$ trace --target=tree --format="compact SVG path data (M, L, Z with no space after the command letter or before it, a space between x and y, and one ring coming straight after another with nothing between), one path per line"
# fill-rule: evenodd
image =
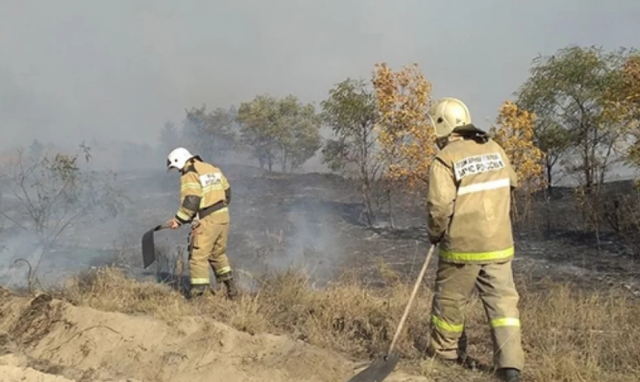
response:
M312 104L302 104L295 96L288 96L279 101L279 110L280 118L279 123L281 131L279 143L280 149L280 153L279 160L281 164L283 173L288 170L291 171L300 167L309 159L314 156L317 151L321 146L320 136L319 132L321 120Z
M495 126L490 129L490 134L494 140L502 146L518 176L519 184L519 189L530 195L546 187L545 170L543 166L544 154L536 145L534 135L535 115L525 110L520 109L514 102L506 101L501 107Z
M238 115L238 112L236 107L234 106L236 105L231 105L228 111L228 114L233 121L235 121Z
M159 139L162 156L167 156L170 151L181 145L182 141L180 134L174 123L168 120L164 125L160 133Z
M41 157L44 153L44 147L38 139L34 139L29 147L29 156L33 158L41 158Z
M112 217L117 215L124 199L120 191L114 186L115 174L111 173L101 174L81 169L81 161L89 162L91 158L89 147L82 144L78 152L72 154L58 153L38 158L32 158L24 153L24 149L18 149L15 155L4 161L2 171L4 175L3 183L17 202L10 206L3 204L0 214L17 228L34 233L37 238L40 251L40 255L32 271L32 276L36 274L37 269L41 261L50 251L56 243L61 234L74 224L86 223L86 219L103 216Z
M241 142L251 149L252 155L259 161L261 169L266 165L269 171L273 171L273 165L277 163L281 164L282 171L292 170L298 168L307 160L313 156L320 146L320 120L316 114L313 105L300 103L296 97L290 96L281 99L268 95L258 95L250 102L240 104L237 120L241 123Z
M371 201L372 185L377 180L380 170L380 161L376 155L377 133L375 127L378 120L377 100L374 93L367 88L366 83L362 80L347 79L333 87L329 92L329 98L321 103L323 121L331 128L335 138L327 140L322 151L323 163L327 164L332 171L338 171L344 174L354 174L360 184L363 203L367 212L367 221L369 225L373 224L375 219Z
M535 138L538 145L546 154L547 184L552 185L552 169L559 163L565 163L565 170L570 174L576 176L587 194L591 193L595 187L602 184L610 167L624 159L622 156L616 156L627 135L627 126L607 112L610 99L620 88L619 79L622 67L629 53L624 49L608 53L599 48L568 47L561 49L551 57L538 56L533 62L530 78L519 88L517 105L536 114Z
M640 107L640 53L635 53L628 56L623 66L622 74L623 100L632 103L635 107ZM638 117L637 112L634 116Z
M218 108L208 113L205 105L199 108L192 108L186 111L186 119L184 125L184 134L192 146L202 157L205 160L214 161L224 161L228 153L236 148L236 134L233 130L233 126L234 118L228 111L222 108Z
M252 149L252 154L259 162L261 169L266 165L271 172L276 159L278 144L282 132L279 127L278 101L275 97L268 95L258 95L250 102L241 104L238 110L238 115L237 119L241 125L241 139L243 143Z
M618 108L619 114L626 118L629 124L631 139L629 148L626 157L626 163L636 167L640 167L640 54L636 54L629 56L624 65L621 77L621 86L618 99L615 104Z
M507 100L502 106L496 121L496 125L490 129L490 135L496 142L502 146L518 177L520 193L524 195L526 204L522 216L527 216L532 194L546 187L545 168L543 164L544 154L536 145L534 136L535 114L521 109L515 104ZM512 214L516 222L520 220L515 199L512 199Z
M421 72L417 64L406 66L394 73L384 62L375 66L373 77L373 83L380 112L379 129L379 139L381 147L381 152L387 165L386 174L390 179L406 181L408 186L412 188L425 185L428 180L429 168L435 153L435 136L428 120L427 111L430 101L431 85Z
M428 121L427 112L430 102L431 85L421 72L417 64L406 66L394 73L385 63L375 65L372 82L375 90L380 117L378 125L378 140L380 144L380 157L385 162L384 178L387 184L386 191L392 228L394 223L391 195L395 185L400 184L407 187L408 191L416 191L425 187L428 181L429 168L435 153L435 135Z

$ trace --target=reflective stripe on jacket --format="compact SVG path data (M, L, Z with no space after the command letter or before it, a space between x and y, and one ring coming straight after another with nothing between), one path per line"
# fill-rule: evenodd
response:
M228 208L225 206L228 201L225 191L229 192L230 184L220 169L210 164L196 160L192 160L187 166L185 171L181 178L180 201L180 206L175 216L175 218L183 224L190 222L194 219L197 213L218 203L226 203L222 208L207 216L208 219L213 219L219 222L224 223L229 221Z
M494 141L490 139L484 142L464 138L454 133L450 138L448 143L437 155L430 169L428 197L428 233L432 242L440 241L440 256L443 261L458 263L489 263L507 260L515 254L510 215L511 187L517 187L517 177L503 149Z

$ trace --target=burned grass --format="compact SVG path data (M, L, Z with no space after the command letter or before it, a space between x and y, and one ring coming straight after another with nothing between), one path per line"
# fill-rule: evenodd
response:
M23 345L27 346L37 342L47 335L52 326L59 321L60 313L57 306L52 303L52 297L47 294L40 294L32 300L30 304L20 313L20 319L9 331L13 339L17 340Z
M129 279L121 272L112 268L104 268L72 280L57 296L76 305L85 305L101 310L151 315L171 323L185 316L208 316L249 333L278 333L345 354L354 359L366 359L384 352L391 339L404 309L411 287L389 269L384 270L385 287L373 289L359 282L356 277L346 276L319 289L313 287L304 273L290 271L265 275L256 280L259 286L255 292L244 294L239 301L228 302L218 293L198 302L186 302L177 291L166 286ZM577 288L573 285L548 282L532 287L532 280L519 282L524 344L527 360L525 376L534 381L637 381L640 373L640 301L622 289L611 289L598 293ZM424 360L416 345L428 332L428 323L431 300L430 286L424 283L407 324L408 328L397 347L403 356L402 367L413 372L419 372L435 381L447 381L462 377L471 381L491 381L489 376L476 372L469 372L431 360ZM471 354L490 364L492 346L482 307L478 299L473 299L468 306L469 349Z
M303 176L250 176L233 179L235 206L232 210L229 256L236 269L261 274L265 267L285 268L287 263L316 261L310 265L314 279L295 271L268 272L263 276L253 276L238 272L240 278L249 278L252 289L238 302L228 302L219 294L200 302L186 302L180 293L168 285L133 280L115 268L103 268L83 273L53 295L76 305L132 315L151 315L173 325L186 316L210 317L248 333L278 333L342 353L363 361L384 351L390 342L427 249L422 226L424 215L421 208L405 208L414 213L397 219L410 227L393 229L381 224L373 228L363 227L358 195L346 181L330 176L310 174ZM640 302L626 290L638 291L639 262L633 262L633 255L601 233L597 244L591 232L571 241L568 234L579 229L577 222L564 221L581 217L572 200L565 198L534 206L531 220L519 225L514 265L520 293L526 365L525 375L532 381L640 381ZM403 356L401 367L414 372L419 372L435 381L492 381L482 373L467 372L435 361L424 360L416 342L427 335L431 301L430 286L426 282L416 301L405 333L398 346ZM469 305L468 335L470 353L491 364L490 336L481 305L475 298ZM176 184L151 198L137 201L146 213L137 215L136 227L151 227L173 213ZM39 308L24 308L25 324L17 324L11 334L27 340L39 338L37 327L46 328L45 304ZM175 244L166 244L166 262L157 264L169 278L184 275L184 265L172 267L177 257L183 256L186 232L163 232L162 236L179 236ZM140 261L138 230L132 230L131 244L120 247L112 263L134 265ZM344 269L355 270L359 274L333 279L333 275ZM433 280L435 264L429 270L426 279ZM322 289L313 283L323 277ZM540 282L547 276L554 281Z

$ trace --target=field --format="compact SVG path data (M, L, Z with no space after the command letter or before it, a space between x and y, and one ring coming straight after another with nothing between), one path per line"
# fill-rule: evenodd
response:
M198 304L184 301L178 291L188 230L156 233L162 259L148 271L141 270L140 237L145 231L169 218L178 204L176 174L154 173L122 173L119 182L129 198L128 209L115 221L80 224L65 232L59 247L40 266L48 291L35 298L23 288L27 268L19 263L3 271L3 284L23 287L0 291L0 376L2 380L83 381L192 381L223 374L226 381L345 381L389 344L427 250L423 229L424 211L419 197L398 196L394 210L395 227L390 227L388 216L382 212L373 228L363 224L358 189L348 180L328 174L269 174L244 166L224 167L233 187L229 256L245 291L242 300L228 303L219 293ZM525 376L532 381L637 381L640 377L640 295L638 249L628 228L621 237L604 222L596 232L582 228L581 208L576 208L572 189L555 189L552 198L533 200L528 217L517 225L517 252L514 269L521 297L524 344L527 358ZM491 375L423 359L417 343L427 334L431 290L437 259L431 263L400 346L404 359L389 381L491 381ZM470 353L490 365L491 343L482 308L477 299L469 304ZM630 184L612 183L607 201L636 196ZM26 242L5 229L7 249L23 248ZM625 201L618 213L627 217L632 206ZM610 214L616 211L607 206L594 206Z

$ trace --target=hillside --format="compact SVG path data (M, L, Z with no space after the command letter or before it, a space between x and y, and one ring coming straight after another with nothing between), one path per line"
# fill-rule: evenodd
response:
M324 382L346 379L353 371L355 365L338 354L310 346L283 336L244 333L206 317L190 316L182 317L170 325L155 318L104 312L85 307L79 307L42 295L34 299L11 296L5 289L0 294L0 306L2 313L0 324L1 341L0 374L3 381L21 380L17 370L28 368L19 374L30 381L62 382L71 380L84 381L199 381L223 379L232 382L270 381L279 382L299 381ZM407 378L400 375L388 381L416 382L426 380L422 378Z
M363 225L357 189L350 181L330 174L271 175L245 166L223 167L233 186L229 255L246 294L242 300L231 304L218 295L198 304L186 303L174 288L179 286L180 259L185 260L186 229L156 233L160 260L148 270L141 270L140 237L148 229L168 219L177 207L178 175L161 172L133 172L120 174L119 182L130 202L117 220L84 222L66 230L58 248L40 264L40 277L47 282L50 299L1 291L0 344L5 355L0 358L0 376L8 380L79 381L187 381L224 373L227 381L344 381L388 345L427 249L424 239L422 198L400 194L394 212L395 228L389 227L389 218L383 208L373 228ZM571 189L558 189L550 200L535 200L530 218L518 225L515 277L520 290L527 365L526 376L535 381L636 381L640 375L637 315L640 311L640 265L633 247L604 227L599 234L599 243L591 232L581 231ZM437 261L433 259L400 347L404 357L394 381L489 381L491 377L479 372L468 372L431 361L422 361L417 342L426 333L431 290ZM475 356L490 364L490 343L481 307L476 300L471 305L470 348ZM14 249L31 247L28 238L8 228L4 235L6 265L20 257L36 259ZM19 263L4 268L2 280L4 285L25 286L26 267ZM626 188L627 195L634 196L632 187ZM158 285L158 278L170 283Z

